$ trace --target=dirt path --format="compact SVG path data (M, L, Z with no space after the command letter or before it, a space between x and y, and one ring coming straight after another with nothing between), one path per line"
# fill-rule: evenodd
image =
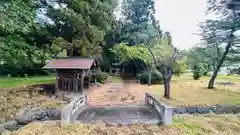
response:
M149 89L148 86L144 86L139 84L133 83L108 83L98 88L91 90L88 95L88 100L90 105L108 105L127 104L144 104L144 98L145 92Z

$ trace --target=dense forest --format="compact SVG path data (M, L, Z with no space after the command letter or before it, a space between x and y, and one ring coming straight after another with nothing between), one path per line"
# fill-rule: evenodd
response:
M105 70L109 69L112 62L120 62L118 54L114 53L112 49L119 44L126 44L126 46L134 46L145 45L152 47L156 39L161 39L163 35L170 39L168 45L171 45L171 37L170 33L162 34L159 22L155 18L155 4L154 0L126 0L122 1L104 0L57 0L53 1L45 0L18 0L16 1L7 1L1 5L1 48L0 53L1 57L1 75L11 74L13 76L17 76L43 74L44 72L40 69L45 63L46 60L51 59L52 56L83 56L94 57ZM145 69L147 63L141 63L141 59L134 58L135 56L123 62L126 64L134 64L134 71L130 71L136 74ZM120 4L122 8L120 18L118 21L115 13Z
M201 31L200 33L203 40L202 44L188 50L178 50L172 43L172 38L171 33L162 31L160 27L160 22L155 17L155 0L70 0L6 0L0 2L0 75L22 76L31 75L42 75L48 73L40 68L45 65L45 61L50 59L54 56L85 56L95 58L102 70L107 71L111 68L112 63L118 63L121 67L125 67L125 72L129 72L144 83L164 83L165 90L170 91L170 83L172 75L179 75L190 69L194 72L194 79L197 79L204 75L208 75L209 72L213 72L212 78L209 82L209 88L213 88L214 82L220 69L224 64L235 63L239 62L239 44L236 42L238 38L233 34L239 31L239 14L237 10L230 9L226 4L229 0L208 0L208 12L216 14L216 11L220 19L210 19L200 25ZM239 74L239 68L231 71ZM165 93L165 97L169 97L169 93ZM120 11L120 15L115 13Z
M1 74L23 75L24 74L42 74L41 67L45 64L45 60L49 59L53 56L90 56L92 57L101 58L103 52L103 48L106 47L106 34L111 32L116 25L116 21L113 12L115 7L117 6L116 2L109 0L99 1L101 0L84 1L74 0L70 1L66 0L56 1L41 0L37 1L27 0L18 0L16 1L11 1L6 3L1 6L1 53Z

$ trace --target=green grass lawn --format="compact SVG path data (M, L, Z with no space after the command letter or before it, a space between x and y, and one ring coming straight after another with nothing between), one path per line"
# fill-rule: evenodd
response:
M37 76L33 77L20 78L14 77L0 77L0 88L13 88L27 86L39 84L54 83L55 79L55 77L53 76Z

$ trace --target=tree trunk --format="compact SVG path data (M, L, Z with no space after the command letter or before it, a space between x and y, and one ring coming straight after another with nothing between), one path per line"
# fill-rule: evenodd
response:
M226 47L223 55L218 64L216 69L213 74L209 82L208 87L209 89L213 89L214 87L214 83L219 71L222 66L229 51L232 45L234 35L233 34L233 29L229 38L229 40Z
M68 43L67 48L67 55L68 57L71 56L69 57L73 56L74 52L74 49L72 43Z
M170 80L168 79L165 80L164 78L164 96L165 98L170 99Z
M45 55L46 51L44 47L43 52L41 56L41 66L42 68L45 64Z
M172 69L167 68L169 69L165 69L164 72L164 97L168 99L170 99L170 84L172 75L171 70Z
M151 86L152 84L152 80L151 82L152 78L152 66L149 66L148 69L148 85Z

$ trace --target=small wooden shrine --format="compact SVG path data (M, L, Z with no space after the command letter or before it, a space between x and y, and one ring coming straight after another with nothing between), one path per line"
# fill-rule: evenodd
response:
M92 74L93 72L96 68L96 63L94 59L93 58L79 57L64 57L62 58L56 58L52 60L51 60L42 68L45 69L54 69L56 70L56 74L55 91L57 94L59 91L76 92L84 93L84 87L87 83L88 87L89 87L91 83Z

